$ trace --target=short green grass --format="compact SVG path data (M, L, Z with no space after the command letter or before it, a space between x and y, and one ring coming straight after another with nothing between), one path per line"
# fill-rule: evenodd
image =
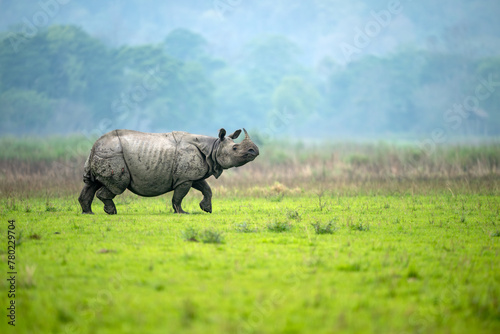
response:
M93 204L94 215L81 215L76 198L0 198L1 235L3 239L0 256L5 276L7 271L7 227L9 219L16 219L17 316L15 329L1 333L455 333L500 333L500 196L445 194L428 196L341 196L324 194L320 203L316 195L285 196L278 201L272 198L220 197L213 200L213 214L202 213L198 207L199 198L190 195L183 206L190 215L172 214L168 197L142 198L129 194L116 197L118 215L108 216L102 210L102 204L97 200ZM8 303L6 279L0 282L1 304L5 314ZM7 328L7 319L3 315L2 328Z

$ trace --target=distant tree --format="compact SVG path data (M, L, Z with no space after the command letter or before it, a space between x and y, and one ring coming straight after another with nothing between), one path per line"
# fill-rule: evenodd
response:
M164 44L166 53L175 58L180 60L187 61L198 60L202 58L206 55L207 41L200 35L190 31L190 30L180 28L172 31L168 34L164 40Z
M474 62L459 55L437 53L414 50L403 50L386 57L366 56L350 63L344 69L335 71L331 76L326 89L328 102L327 107L334 120L343 129L351 132L378 133L424 134L446 126L444 116L448 109L461 102L470 92L469 83L473 81L471 68Z
M117 91L119 82L116 72L116 68L109 50L98 40L91 37L80 28L72 26L50 26L25 42L22 52L16 52L9 44L9 39L1 40L2 45L0 52L0 77L6 84L6 89L12 88L24 90L36 91L53 100L64 99L91 106L90 113L86 119L90 126L94 118L107 112L109 104L109 97Z
M238 64L238 68L245 76L246 85L248 88L247 94L251 94L251 100L255 102L252 113L258 115L263 119L273 108L272 96L284 77L289 76L303 76L306 72L301 66L298 58L300 51L296 45L283 36L278 36L272 35L259 38L247 45L242 61Z
M476 81L476 85L475 89L479 86L481 86L480 93L482 96L478 97L480 108L486 113L482 116L485 117L487 134L492 135L500 135L500 57L492 57L481 60L477 65L475 73L480 82Z
M0 93L0 118L3 120L0 123L0 133L4 134L8 133L13 134L23 134L28 133L33 134L40 133L44 133L50 120L53 115L53 105L54 101L49 98L44 94L31 90L25 90L12 88Z
M119 64L121 71L121 75L128 75L132 72L136 71L140 73L143 73L156 66L163 66L174 62L172 57L165 53L164 49L159 45L142 45L138 46L125 46L118 49L115 53L115 59Z
M213 87L211 83L204 74L203 70L199 65L187 63L179 63L177 67L172 67L163 79L165 82L158 91L155 98L146 107L146 113L151 121L151 128L158 130L179 130L188 128L193 129L204 129L207 125L207 120L213 120Z
M208 51L209 44L202 35L198 34L187 29L179 28L170 32L165 38L163 43L166 53L173 58L181 60L185 62L196 62L202 65L206 71L210 72L210 73L225 66L225 64L222 60L211 57Z
M260 90L265 91L276 86L284 76L293 75L297 75L303 71L298 59L300 51L299 47L284 36L273 35L256 39L247 46L246 55L244 58L243 68L247 70L253 83L261 86Z
M245 75L234 68L227 68L216 72L213 76L212 80L214 87L214 107L218 120L227 127L235 127L247 126L250 124L255 124L256 119L262 120L265 115L261 113L258 106L259 102Z
M135 128L145 125L154 130L186 128L187 123L203 127L213 108L213 87L201 62L176 59L166 53L163 45L145 45L112 49L75 26L50 26L25 42L22 52L16 53L5 37L0 42L0 82L2 86L2 114L7 119L5 128L16 132L49 131L64 132L73 130L105 130L109 128L125 126ZM195 45L199 38L192 34L192 41ZM189 58L186 54L180 53L181 58ZM189 52L197 51L196 47ZM74 116L68 118L68 113Z
M130 125L147 122L147 127L156 131L169 130L177 130L185 128L190 124L192 128L198 126L202 127L203 123L202 119L211 115L213 104L212 94L213 88L200 63L194 62L187 62L175 59L159 45L145 45L134 47L123 47L118 51L116 56L117 62L121 64L126 85L122 93L123 97L114 101L119 105L113 108L115 112L122 113L116 117L124 120Z
M51 81L45 89L48 95L54 98L64 98L91 106L93 118L109 114L109 97L119 91L120 83L117 65L112 56L110 49L97 39L90 36L80 28L72 26L50 26L45 34L46 38L46 46L49 51Z
M273 106L274 110L280 110L290 117L295 118L295 123L300 123L299 119L305 119L312 114L316 112L319 103L320 97L317 91L310 85L305 82L301 77L293 76L287 76L289 77L284 77L279 85L275 90L272 96Z
M19 37L6 36L0 42L0 77L5 89L13 88L40 91L47 89L46 85L50 83L50 59L45 36L42 34L37 34L25 43L30 43L24 46L22 52L18 52L12 47L10 38L17 38Z

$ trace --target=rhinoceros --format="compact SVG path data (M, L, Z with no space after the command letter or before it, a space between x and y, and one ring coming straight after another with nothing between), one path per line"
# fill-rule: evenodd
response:
M218 178L225 169L241 166L255 159L259 154L259 149L252 141L244 128L245 138L239 143L233 142L241 133L240 129L227 136L225 129L220 129L218 138L178 131L167 133L146 133L130 130L114 130L103 135L94 144L84 166L83 180L85 185L78 199L84 214L92 214L91 205L95 194L104 204L104 211L109 214L117 214L113 198L128 189L137 195L149 197L161 195L173 190L172 205L175 213L186 213L180 204L192 186L204 195L199 207L210 214L212 210L211 198L212 193L206 179L213 175Z

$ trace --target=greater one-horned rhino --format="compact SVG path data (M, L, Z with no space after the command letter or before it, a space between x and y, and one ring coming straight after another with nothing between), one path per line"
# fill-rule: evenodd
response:
M233 141L241 134L240 129L226 137L226 130L220 129L218 138L184 132L158 133L146 133L130 130L116 130L106 133L96 141L85 164L83 179L85 185L79 197L83 213L91 214L91 204L95 194L104 204L104 211L109 214L117 214L113 198L128 189L138 195L150 197L161 195L173 190L172 205L176 213L184 213L181 202L192 186L204 195L199 207L206 212L212 212L211 200L212 192L205 179L213 175L218 178L225 169L241 166L255 159L259 153L258 147L252 142L244 128L245 138L240 144Z

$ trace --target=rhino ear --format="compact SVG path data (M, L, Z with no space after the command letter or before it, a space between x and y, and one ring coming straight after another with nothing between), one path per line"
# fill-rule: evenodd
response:
M219 136L218 134L220 141L223 141L226 134L226 130L223 128L222 127L219 131Z
M230 138L234 140L235 139L237 139L241 132L240 128L239 130L237 130L233 133L228 136Z

